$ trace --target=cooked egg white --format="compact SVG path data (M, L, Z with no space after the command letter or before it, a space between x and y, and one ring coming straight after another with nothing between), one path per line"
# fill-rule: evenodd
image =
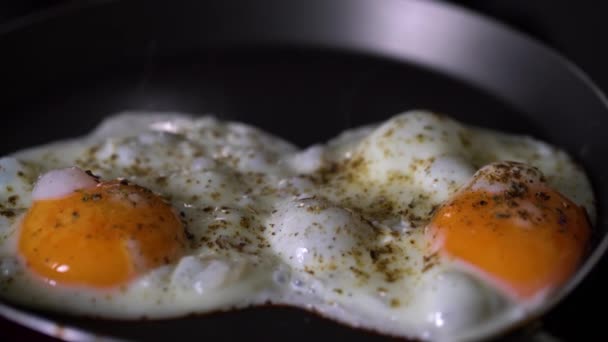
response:
M347 131L325 144L301 150L283 140L248 125L171 113L125 113L109 118L86 137L25 150L0 159L0 296L10 301L46 309L111 318L161 318L272 303L292 305L317 312L347 324L389 334L435 340L453 339L521 318L549 296L571 275L582 256L589 232L582 208L595 220L593 194L584 172L562 151L538 140L467 126L446 117L423 111L412 111L395 116L382 124ZM530 255L525 248L518 252L522 258L532 256L544 262L533 267L486 264L487 255L462 252L461 245L487 245L489 250L508 250L509 242L531 241L552 251L564 246L574 251L567 267L556 265L557 251ZM507 237L489 233L483 239L466 227L495 227L510 219L523 227ZM118 229L88 246L82 230L98 224ZM92 253L93 248L119 250L120 257ZM521 237L521 229L543 232L535 238ZM547 271L543 279L528 279L535 270ZM454 223L450 217L463 215L467 223ZM481 202L484 210L469 210Z

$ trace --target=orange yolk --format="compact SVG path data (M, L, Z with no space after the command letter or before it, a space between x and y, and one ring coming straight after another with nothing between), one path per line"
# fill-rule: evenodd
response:
M45 279L51 284L83 285L102 288L120 285L153 268L174 261L182 254L185 243L185 231L179 218L168 204L148 190L135 185L113 181L99 184L94 188L78 191L61 198L35 201L23 219L21 227L18 248L21 256L32 271Z
M526 300L533 297L544 289L552 288L563 284L573 273L584 255L590 235L590 226L586 211L559 193L542 184L522 191L514 196L507 191L501 192L490 192L479 189L466 189L437 211L433 219L427 228L426 233L431 242L431 253L435 252L455 258L476 269L513 297Z

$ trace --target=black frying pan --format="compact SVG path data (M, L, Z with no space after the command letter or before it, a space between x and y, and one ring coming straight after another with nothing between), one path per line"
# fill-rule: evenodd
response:
M381 120L406 109L423 108L444 112L466 122L507 131L530 134L563 147L577 158L589 172L598 200L599 217L592 253L573 280L534 316L544 314L582 281L607 248L608 161L601 157L608 148L604 130L608 125L608 110L601 94L576 67L546 48L501 25L449 5L427 1L389 0L284 0L162 1L135 0L127 1L101 1L64 7L16 22L0 31L0 107L3 112L1 154L28 146L86 133L105 115L125 109L175 110L216 115L257 125L303 146L327 139L345 128ZM0 315L35 329L67 339L81 339L93 336L132 339L159 340L188 337L213 339L244 338L304 340L319 338L343 338L351 340L381 339L379 335L352 329L295 309L281 308L260 308L206 316L147 322L114 322L43 313L0 302ZM501 335L514 327L505 327L481 337Z

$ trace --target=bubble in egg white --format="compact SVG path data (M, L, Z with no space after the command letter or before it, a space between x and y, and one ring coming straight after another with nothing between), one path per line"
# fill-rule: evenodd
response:
M324 165L324 148L319 145L314 145L300 152L295 154L287 159L287 163L290 168L295 172L299 174L307 174L312 173L321 169Z
M465 273L454 270L436 270L425 274L417 292L417 297L412 305L424 309L419 315L424 321L430 335L439 338L446 338L463 329L487 320L502 309L505 303L503 299L490 291L478 281Z
M279 190L284 192L290 195L301 198L307 198L312 197L311 193L313 193L315 186L313 182L309 179L304 177L298 176L283 178L278 182L277 187Z
M377 179L386 179L394 172L407 174L413 170L426 167L422 163L431 161L435 158L445 156L458 156L463 154L462 143L460 136L465 133L464 127L455 121L432 113L415 111L404 115L395 116L380 126L363 140L359 152L364 159L368 162L369 168L368 176Z
M437 203L445 201L459 189L462 185L466 183L475 172L471 164L465 160L462 156L454 155L447 155L445 156L439 156L429 163L428 169L421 168L413 172L413 176L416 180L417 184L422 188L430 199Z
M373 238L372 227L356 215L321 199L303 199L291 201L279 206L267 221L270 228L268 238L272 247L284 261L296 269L317 273L321 276L335 273L346 270L357 264L355 250L364 248L363 245ZM365 253L359 257L368 261L369 254Z
M529 186L539 186L542 182L543 174L537 169L527 165L509 162L499 162L489 164L483 167L476 172L465 187L474 191L481 190L496 193L504 191L508 188L509 183L501 182L497 182L496 179L515 177L521 178L521 182L526 184ZM509 167L504 167L506 165Z
M219 260L201 260L200 258L192 256L187 256L182 258L174 271L171 279L172 285L178 287L182 290L186 291L193 290L200 296L211 289L217 288L223 285L229 276L231 269L231 265L225 261Z
M216 166L216 164L214 160L209 158L203 157L199 157L192 160L191 170L195 172L197 171L208 170L214 169Z
M166 122L184 121L182 120L190 121L189 116L183 113L146 113L144 116L137 112L125 111L108 117L100 123L96 129L91 133L91 137L102 138L114 137L117 138L129 136L136 136L142 133L145 134L155 129L155 124Z
M73 167L69 168L49 171L39 178L32 192L32 196L33 200L39 200L57 198L71 194L76 190L94 188L97 184L97 180L79 168Z
M164 175L159 174L157 178L144 181L139 183L152 189L161 189L166 192L173 194L173 199L182 201L188 203L194 199L201 200L214 204L227 203L234 200L239 192L233 181L232 182L230 173L206 169L191 173L189 172L184 173L180 172L169 173Z

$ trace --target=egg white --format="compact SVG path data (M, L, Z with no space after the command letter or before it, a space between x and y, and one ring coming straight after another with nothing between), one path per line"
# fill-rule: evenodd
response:
M161 318L272 303L292 305L315 311L353 326L370 328L387 334L436 340L456 338L459 333L521 318L526 309L506 299L481 280L470 275L456 265L426 260L422 232L434 209L453 195L481 166L501 159L529 163L542 171L551 185L585 208L594 220L595 210L590 184L583 171L562 151L538 140L467 126L446 117L423 111L411 111L396 116L381 124L347 131L327 143L300 150L284 140L247 125L173 113L123 113L107 119L89 136L21 151L0 159L0 296L10 301L52 310L109 318ZM126 178L163 196L186 217L188 231L194 236L186 255L173 265L162 266L117 289L104 291L80 287L50 286L31 274L17 254L19 216L32 204L32 191L36 178L47 171L73 166L89 170L103 179Z

